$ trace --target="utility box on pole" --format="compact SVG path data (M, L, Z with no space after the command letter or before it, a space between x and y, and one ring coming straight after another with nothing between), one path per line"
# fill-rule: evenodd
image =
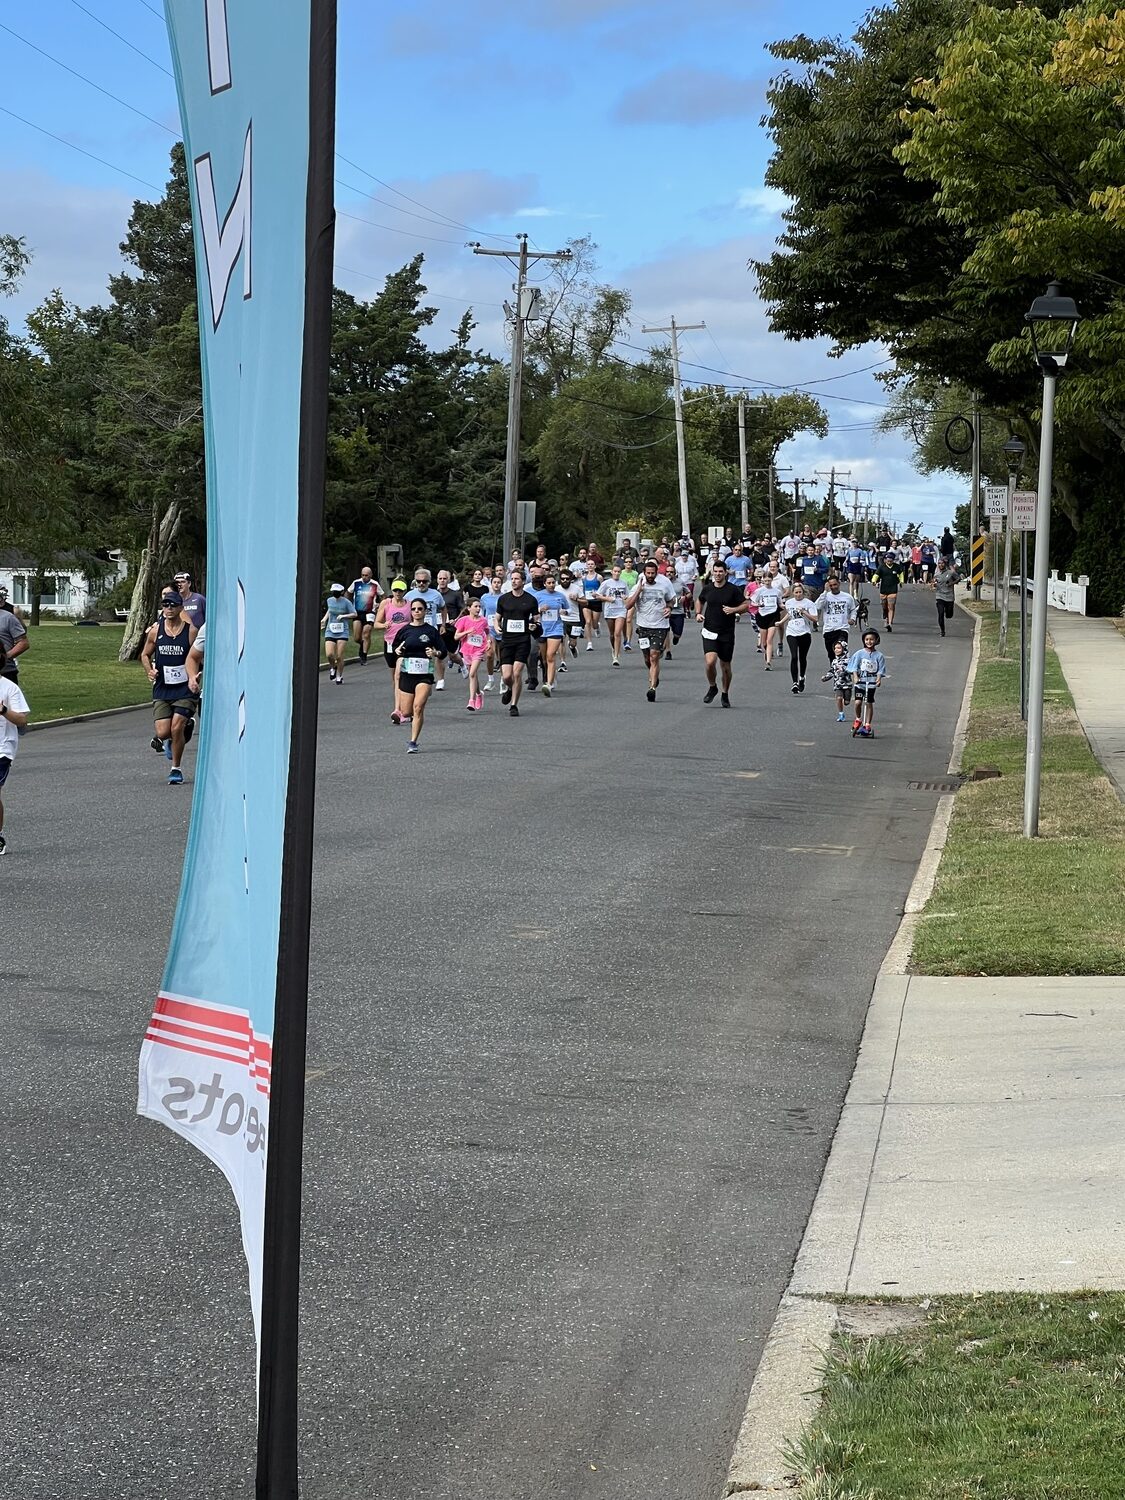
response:
M385 544L376 547L376 576L387 590L392 580L402 575L404 567L404 552L401 544Z

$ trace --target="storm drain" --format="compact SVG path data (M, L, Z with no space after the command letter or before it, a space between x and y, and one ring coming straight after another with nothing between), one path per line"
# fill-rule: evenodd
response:
M908 781L908 789L915 791L923 791L943 793L952 793L960 789L963 783L962 777L931 781Z

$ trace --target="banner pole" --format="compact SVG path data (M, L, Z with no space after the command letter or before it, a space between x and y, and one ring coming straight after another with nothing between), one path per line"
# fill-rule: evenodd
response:
M296 1500L298 1493L298 1342L302 1169L316 745L323 516L331 333L334 220L333 176L336 45L336 0L310 0L309 148L305 238L305 322L301 381L292 732L286 811L265 1201L256 1491L257 1500Z

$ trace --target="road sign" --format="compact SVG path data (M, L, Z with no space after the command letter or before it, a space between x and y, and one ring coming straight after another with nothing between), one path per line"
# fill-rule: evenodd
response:
M989 522L989 529L991 533L1002 533L1004 528L1004 516L997 514L992 514L988 516Z
M536 502L516 501L516 530L523 534L536 531Z
M1012 529L1019 531L1030 531L1036 529L1037 492L1016 490L1013 494L1011 516Z
M983 582L984 572L984 559L985 543L983 537L978 537L973 539L971 546L971 581L973 585L979 585Z
M1008 486L995 485L984 487L984 496L983 515L990 517L1006 517L1008 508Z

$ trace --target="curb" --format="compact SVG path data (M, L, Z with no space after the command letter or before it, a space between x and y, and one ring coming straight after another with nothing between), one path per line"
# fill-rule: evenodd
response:
M860 1138L837 1127L789 1283L768 1336L750 1393L726 1480L724 1497L751 1492L793 1492L784 1455L817 1411L823 1356L839 1317L835 1303L823 1300L823 1287L830 1282L846 1287L855 1227L866 1205L852 1201L856 1155L873 1158L880 1122L873 1117ZM907 985L907 968L918 919L932 891L953 812L954 794L940 798L921 859L905 902L902 918L876 979L847 1099L861 1091L875 1101L880 1096L882 1077L892 1063ZM972 652L954 737L948 771L959 772L966 743L969 712L980 654L981 616L966 610L975 619ZM832 1276L822 1274L827 1262L834 1262Z

